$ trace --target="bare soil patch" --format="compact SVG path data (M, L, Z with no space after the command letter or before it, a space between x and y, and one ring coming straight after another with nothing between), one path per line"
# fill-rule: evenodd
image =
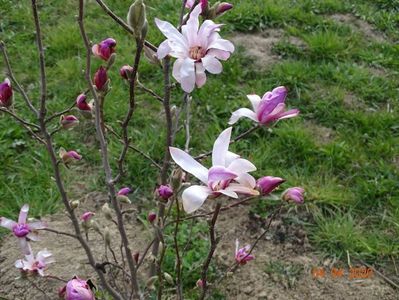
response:
M354 16L350 14L334 14L330 16L331 19L339 23L341 23L350 26L353 30L361 32L367 39L373 41L381 43L387 42L387 41L383 34L377 30L370 24L369 23Z
M273 221L270 232L259 243L254 252L256 259L243 266L232 276L226 277L214 287L223 293L227 299L370 299L387 300L396 299L395 291L375 275L368 279L360 280L348 280L348 266L323 259L314 252L308 241L305 230L299 224L292 224L290 216L296 213L292 211ZM221 214L217 224L217 231L221 238L214 260L219 270L225 270L234 262L235 240L239 239L242 246L253 241L265 228L267 220L249 212L249 206L243 206ZM20 279L20 273L14 266L14 261L20 258L17 243L13 237L9 236L4 239L0 248L0 298L20 300L46 299L43 294L32 286L32 281L50 296L50 299L57 299L57 289L64 284L56 280L43 280L39 278L30 278L29 281ZM85 254L76 241L69 237L48 232L42 232L42 240L32 245L35 251L46 247L52 251L57 262L49 266L47 274L61 276L66 279L76 275L86 278L92 278L98 283L95 273L87 263ZM142 253L151 235L132 213L126 215L127 227L133 250ZM66 214L60 213L45 218L51 228L72 233L72 229ZM119 241L116 227L109 221L105 219L101 211L97 211L95 218L101 226L107 226L111 232L113 249L119 259ZM89 235L90 243L93 247L96 258L100 262L104 260L104 243L99 235L92 231ZM102 194L92 192L78 210L82 212L88 207L100 207L107 197ZM346 274L341 278L332 278L328 271L334 266L340 266L345 269ZM315 279L312 275L313 267L325 267L326 275L322 278ZM112 278L120 278L120 274L106 273ZM203 209L212 210L212 202L208 200L209 204ZM305 222L309 216L297 214ZM123 280L117 280L112 284L123 285Z
M334 138L334 130L330 128L326 127L323 126L311 121L305 120L304 124L306 128L310 131L315 140L317 144L323 145L327 144L333 140Z

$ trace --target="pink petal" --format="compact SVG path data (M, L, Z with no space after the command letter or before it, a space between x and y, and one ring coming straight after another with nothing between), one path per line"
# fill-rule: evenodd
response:
M172 50L170 46L169 47L169 42L168 40L164 40L159 46L157 51L157 55L159 59L162 59L168 55L171 51Z
M39 230L44 229L48 227L46 222L40 221L36 221L38 222L33 222L28 224L31 229L35 230Z
M208 182L215 182L231 180L237 177L238 175L234 172L222 166L214 166L209 170L208 175Z
M255 112L247 108L242 108L233 112L228 123L229 124L231 125L236 123L240 118L245 117L249 118L256 122L258 122L257 116Z
M157 26L163 34L175 44L179 45L180 47L186 49L188 52L188 43L184 36L172 25L168 22L160 20L156 18L155 17L155 22Z
M185 60L180 58L176 60L173 66L173 69L172 74L175 79L180 83L181 81L181 68L184 61Z
M207 76L206 78L205 69L202 63L195 63L196 79L196 84L198 88L202 87L206 82Z
M225 164L226 166L230 165L232 161L240 157L240 156L230 151L227 151L227 153L225 157Z
M207 55L201 59L203 65L207 71L213 74L217 74L221 73L223 69L222 65L219 60L214 57L210 56L211 55Z
M264 114L258 114L258 118L260 121L260 123L265 124L272 121L276 120L278 118L277 116L283 112L285 108L285 103L278 103L271 112L267 113L267 110L264 111Z
M245 173L241 173L243 174L239 174L239 176L234 180L236 181L240 184L248 187L254 189L256 185L256 181L254 177L249 174Z
M30 232L26 237L33 241L38 241L40 240L39 235L35 232Z
M198 32L198 36L201 47L205 49L208 49L208 43L212 42L213 41L208 38L210 37L212 33L219 31L222 24L216 24L212 21L211 20L207 20L202 23L202 24Z
M101 54L99 50L99 46L100 45L96 44L92 46L92 53L96 56L101 56Z
M215 141L214 144L212 154L212 165L215 166L225 166L226 157L228 150L229 145L231 136L232 127L229 127L223 131Z
M19 224L23 224L26 223L27 215L29 210L29 206L28 204L24 204L21 209L20 212L19 216L18 221Z
M192 92L195 86L195 61L189 58L186 58L183 62L183 63L180 70L181 81L181 85L183 90L188 93Z
M222 50L216 49L212 49L208 51L207 54L208 55L212 56L220 60L226 61L224 60L226 60L231 56L230 52L229 52Z
M214 40L210 45L209 44L207 50L213 49L217 49L230 52L231 53L233 53L235 49L234 45L229 41L224 39L219 38L219 39Z
M291 110L290 110L278 115L278 118L279 120L284 119L291 118L296 116L299 115L300 111L297 109L293 109Z
M1 226L10 230L11 230L18 224L15 221L8 219L4 217L0 217L0 226Z
M189 18L186 24L182 26L182 34L184 35L188 42L189 47L195 46L198 45L198 36L199 20L199 16L201 12L201 5L197 5L191 13Z
M190 173L196 177L200 180L205 184L207 184L208 180L208 169L203 166L188 154L182 150L173 147L169 147L171 156L176 163L177 164L184 170Z
M182 194L183 203L183 207L184 209L187 213L191 213L195 211L200 208L207 198L213 192L207 187L203 186L193 185L184 190Z
M228 169L238 174L251 172L256 170L256 168L254 164L247 160L245 159L239 158L235 160L228 166Z

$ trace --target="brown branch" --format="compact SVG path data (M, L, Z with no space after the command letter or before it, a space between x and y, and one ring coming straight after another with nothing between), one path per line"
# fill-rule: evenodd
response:
M127 24L110 9L104 2L100 0L96 0L96 1L105 12L125 30L132 35L134 35L134 33L132 29L130 28L128 24ZM145 46L156 52L157 51L157 47L156 47L149 42L145 40L144 43Z
M55 233L58 235L63 235L71 237L77 239L79 239L78 236L70 233L60 231L48 228L45 228L42 230L50 232Z
M157 100L162 103L163 102L163 98L150 89L146 87L140 82L138 80L138 88L139 88L146 92L152 96Z
M91 49L89 41L85 31L83 20L84 8L84 0L79 0L79 14L78 21L81 34L86 50L86 68L85 77L89 88L94 98L95 104L95 112L96 116L95 120L96 130L100 144L102 160L104 169L106 182L111 200L113 206L117 217L118 228L128 264L130 272L133 292L133 297L136 299L141 299L141 293L137 278L135 263L133 259L131 251L129 247L129 243L124 225L120 207L115 195L116 193L112 178L112 172L108 156L108 150L106 142L99 118L100 113L99 98L93 86L93 83L91 77ZM112 295L118 299L123 299L121 295L112 289Z
M182 273L182 266L181 257L179 252L178 235L180 220L180 209L179 205L178 198L176 195L174 198L176 205L176 210L177 218L175 224L175 228L173 237L174 239L174 244L176 256L176 263L175 267L176 279L176 295L178 300L182 300L183 298L182 283L181 277Z
M213 256L217 246L217 243L215 231L215 226L220 210L221 206L221 202L217 202L215 210L210 224L209 232L210 236L210 243L211 243L207 258L203 266L201 277L201 280L203 284L202 289L201 295L199 299L203 300L205 298L208 286L207 281L207 273Z
M18 91L22 96L22 97L29 108L34 114L36 116L38 116L38 111L33 105L29 97L24 90L15 77L11 67L5 44L3 41L0 41L0 49L2 52L3 56L6 66L7 70L7 74L11 79L15 85Z

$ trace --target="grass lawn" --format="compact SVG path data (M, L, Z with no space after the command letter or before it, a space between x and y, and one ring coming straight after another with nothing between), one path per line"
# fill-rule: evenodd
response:
M311 242L320 252L341 257L348 251L355 257L383 264L399 256L399 35L399 2L390 0L251 0L245 1L231 0L235 8L217 21L226 23L221 36L228 38L239 32L257 32L274 28L283 29L283 36L272 51L281 58L272 65L260 68L256 60L247 56L244 48L240 47L224 65L223 73L217 76L209 75L207 84L193 93L193 114L191 146L195 155L210 149L216 136L225 128L232 111L249 103L244 95L255 92L260 95L278 85L285 85L289 88L288 105L301 109L301 117L281 122L271 131L261 130L246 140L233 146L233 150L251 159L258 168L257 176L267 175L280 176L287 179L285 186L303 186L307 192L305 208L313 215L313 221L306 224ZM62 208L44 148L27 138L26 132L7 116L0 114L0 178L0 215L14 218L23 203L30 203L34 215L50 214ZM48 0L39 2L46 54L50 112L58 111L72 104L86 86L84 79L85 54L76 21L77 1ZM0 0L0 38L5 41L16 76L37 104L39 91L37 55L31 10L28 1ZM87 32L94 43L110 36L117 40L117 61L110 74L112 89L106 100L106 120L115 130L127 107L128 87L118 76L119 65L133 64L134 40L105 15L94 1L87 1ZM57 146L77 150L84 156L84 166L72 171L63 169L71 194L81 198L81 191L105 190L98 151L94 144L94 129L89 122L82 122L77 130L59 133L55 139ZM161 105L146 94L139 92L137 107L129 131L133 142L139 149L144 149L157 161L162 161L164 144L164 120ZM136 189L134 199L150 199L157 170L135 152L128 156L128 174L123 183ZM156 46L164 39L153 22L155 16L176 23L178 18L177 0L148 0L149 39ZM162 73L143 59L139 79L162 96ZM371 37L354 27L333 18L336 14L345 15L350 14L368 22L378 31ZM107 0L107 4L120 16L126 16L130 1ZM22 98L15 92L15 109L34 122L33 116L24 108ZM181 88L173 89L172 102L179 106L183 95ZM252 123L242 120L234 128L235 135L249 128ZM110 148L115 158L122 146L110 138ZM265 202L260 202L253 207L260 213L267 212ZM184 147L184 132L179 132L175 144ZM304 48L288 42L292 36L303 41ZM100 62L94 59L93 70ZM142 201L148 207L154 203ZM1 60L0 69L5 69Z

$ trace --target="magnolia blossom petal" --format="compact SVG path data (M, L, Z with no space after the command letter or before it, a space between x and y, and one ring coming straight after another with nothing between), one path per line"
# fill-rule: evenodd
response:
M34 230L39 230L47 228L47 223L42 221L36 221L38 222L33 222L28 224L31 229Z
M228 150L229 145L231 136L232 127L229 127L223 131L215 141L214 144L212 154L212 165L215 166L225 166L226 157Z
M20 212L18 220L19 225L20 224L22 224L26 223L26 221L29 209L29 205L28 204L24 204L21 209Z
M200 208L209 195L213 193L212 192L208 187L203 186L193 185L184 190L182 194L183 203L183 207L184 209L187 213L191 213Z
M217 182L227 180L231 180L237 177L238 175L234 172L225 167L221 166L214 166L209 170L208 175L208 181L209 183L213 182Z
M184 61L184 59L180 58L176 60L173 66L173 69L172 74L175 79L180 83L181 81L181 68Z
M24 266L23 260L21 259L20 259L16 261L15 262L14 266L19 269L22 269Z
M182 150L173 147L169 147L170 151L170 153L174 161L184 170L190 173L196 177L204 183L207 184L208 180L208 169L203 166L192 157L188 154Z
M284 119L291 118L296 116L299 115L300 111L297 109L294 109L287 111L283 113L279 114L278 118L279 120Z
M169 44L169 41L167 40L165 40L158 46L157 55L159 59L162 59L168 55L172 50Z
M195 63L194 59L186 58L183 62L180 70L181 82L180 81L183 90L188 93L192 92L195 86L196 79L195 76Z
M255 94L249 94L251 95L247 95L247 97L250 101L252 105L254 111L256 112L258 109L260 103L262 99L257 95Z
M240 194L251 195L255 196L259 195L259 192L256 190L250 187L235 183L230 183L230 185L224 190L235 192Z
M188 46L187 41L183 35L171 24L168 22L160 20L156 18L155 17L155 22L157 26L163 34L175 44L179 46L179 47L188 51Z
M258 114L258 119L259 119L261 123L267 123L271 121L273 121L278 118L278 115L282 113L284 111L285 107L285 103L279 103L271 112L266 110L262 112L261 110Z
M219 31L222 24L216 24L212 21L211 20L208 20L204 21L200 28L198 32L199 40L201 47L205 49L208 49L208 43L213 41L209 41L209 38L211 34L217 31Z
M225 157L225 164L226 166L230 165L232 161L240 157L239 155L234 153L230 151L227 151L227 153Z
M182 31L183 35L186 37L189 46L194 46L198 44L198 36L199 20L199 16L201 12L201 5L197 5L193 10L191 13L189 18L186 24L182 26Z
M12 230L17 224L18 223L14 221L6 218L4 217L0 217L0 226L1 226L10 230Z
M231 125L236 123L240 118L245 117L249 118L256 122L258 122L257 116L255 112L247 108L241 108L233 112L228 123L229 124Z
M211 49L217 49L227 51L231 53L233 53L235 49L233 43L227 40L223 39L219 38L221 39L216 39L211 43L208 46L208 50Z
M203 86L206 82L207 76L206 78L205 69L202 63L198 62L196 63L195 64L195 68L196 84L199 88Z
M247 173L242 173L234 180L236 181L240 184L251 188L255 188L256 184L256 182L255 178L251 175Z
M230 52L222 50L216 49L210 49L207 53L207 55L212 56L220 60L224 60L223 61L227 60L230 56L231 55Z
M228 188L225 189L217 191L231 198L236 198L234 199L238 198L237 192L236 194L233 190L232 190Z
M235 160L228 166L228 169L238 174L251 172L256 170L256 168L254 164L247 160L245 159L239 158Z
M39 241L40 239L38 233L34 232L30 232L30 233L26 235L26 237L33 241Z
M204 66L207 71L213 74L217 74L221 73L223 69L222 65L219 60L214 57L210 56L211 55L207 55L201 59L202 62Z

